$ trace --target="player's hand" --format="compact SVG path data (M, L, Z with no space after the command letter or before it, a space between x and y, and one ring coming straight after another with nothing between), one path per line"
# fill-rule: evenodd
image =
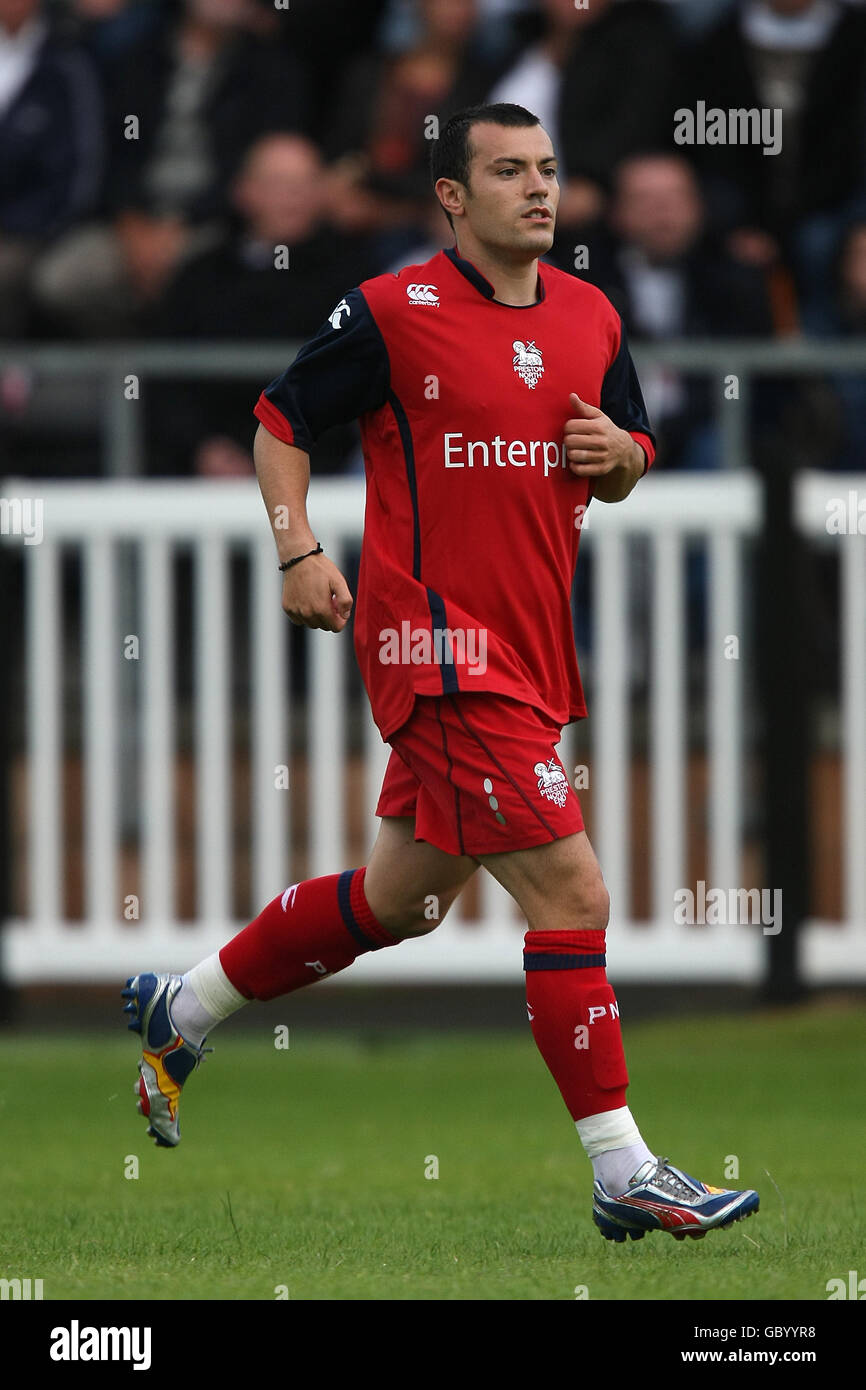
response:
M570 393L570 404L574 417L566 421L564 439L569 468L577 476L590 477L604 474L626 463L633 454L634 442L630 434L618 426L598 408L582 401L576 393Z
M570 471L576 476L590 479L594 496L606 501L622 500L628 494L644 471L645 456L641 448L627 431L623 430L598 408L582 401L576 393L571 393L569 402L574 416L566 421L564 435L566 457ZM605 483L592 483L593 479L601 478L609 474L614 475Z
M348 621L353 605L353 599L345 579L336 566L324 555L314 555L304 560L284 573L282 600L283 610L294 624L336 632L341 631Z

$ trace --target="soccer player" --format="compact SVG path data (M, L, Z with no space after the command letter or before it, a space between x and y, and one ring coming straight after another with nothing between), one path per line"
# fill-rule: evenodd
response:
M594 1171L593 1218L605 1237L620 1242L656 1229L697 1237L757 1210L758 1194L714 1188L689 1176L647 1147L626 1103L627 1076L616 999L604 972L609 896L584 828L579 802L555 752L564 724L587 714L575 656L570 596L583 516L591 501L623 501L654 460L654 441L619 316L601 291L538 260L552 245L559 191L553 147L538 119L518 105L497 104L467 109L449 120L432 146L432 178L457 243L420 266L376 277L347 292L289 368L263 391L256 406L255 464L284 576L281 604L293 623L340 633L354 606L345 579L318 543L306 517L310 449L327 425L360 418L367 477L367 502L355 621L355 648L377 726L392 749L377 807L382 826L366 866L290 885L227 945L184 975L146 973L127 981L127 1009L144 1042L135 1094L157 1145L179 1143L178 1098L212 1028L250 1000L269 1000L343 970L365 951L386 949L436 928L424 912L430 893L439 900L439 921L480 864L512 895L527 918L524 958L529 1019L536 1044L556 1081ZM288 507L288 529L275 524Z

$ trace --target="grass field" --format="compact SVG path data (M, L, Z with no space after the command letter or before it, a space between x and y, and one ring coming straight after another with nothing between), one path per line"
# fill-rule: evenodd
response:
M45 1299L187 1298L272 1300L282 1285L291 1299L571 1300L582 1285L591 1299L826 1299L826 1281L859 1267L863 1274L866 1219L858 1195L863 1171L866 1022L861 1012L835 1005L759 1015L626 1026L631 1106L649 1143L688 1171L719 1185L757 1187L762 1197L758 1215L700 1241L676 1242L661 1232L621 1247L605 1242L590 1221L591 1173L559 1095L528 1035L407 1036L384 1042L292 1032L288 1050L275 1049L273 1034L249 1035L226 1025L211 1038L217 1049L189 1083L182 1102L183 1142L176 1151L155 1149L135 1111L136 1039L0 1037L0 1276L43 1278ZM739 1181L724 1179L728 1155L739 1159Z

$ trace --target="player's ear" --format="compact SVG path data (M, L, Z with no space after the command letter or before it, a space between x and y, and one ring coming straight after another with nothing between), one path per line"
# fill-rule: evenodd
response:
M463 214L463 206L465 194L464 186L459 181L442 177L434 185L434 191L444 210L452 216L459 216Z

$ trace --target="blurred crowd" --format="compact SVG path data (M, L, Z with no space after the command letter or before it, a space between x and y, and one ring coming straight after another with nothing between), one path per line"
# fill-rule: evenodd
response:
M0 342L101 342L118 339L301 340L314 333L346 290L373 275L424 259L454 239L431 191L427 168L431 113L441 122L461 106L487 100L519 102L540 117L560 155L562 195L552 262L601 286L622 314L632 342L720 337L858 336L866 331L866 8L840 0L494 0L16 0L0 0ZM153 473L231 476L250 472L251 402L262 382L157 384L149 391L147 468ZM806 383L791 410L790 393L764 399L765 418L815 465L866 468L866 387L849 376ZM712 387L699 377L657 368L641 375L666 468L709 468L720 463ZM676 144L676 110L704 108L782 110L782 149L767 155L759 144ZM46 385L0 365L0 468L11 472ZM323 466L351 467L351 438L337 437ZM68 470L70 456L39 442L50 472Z

